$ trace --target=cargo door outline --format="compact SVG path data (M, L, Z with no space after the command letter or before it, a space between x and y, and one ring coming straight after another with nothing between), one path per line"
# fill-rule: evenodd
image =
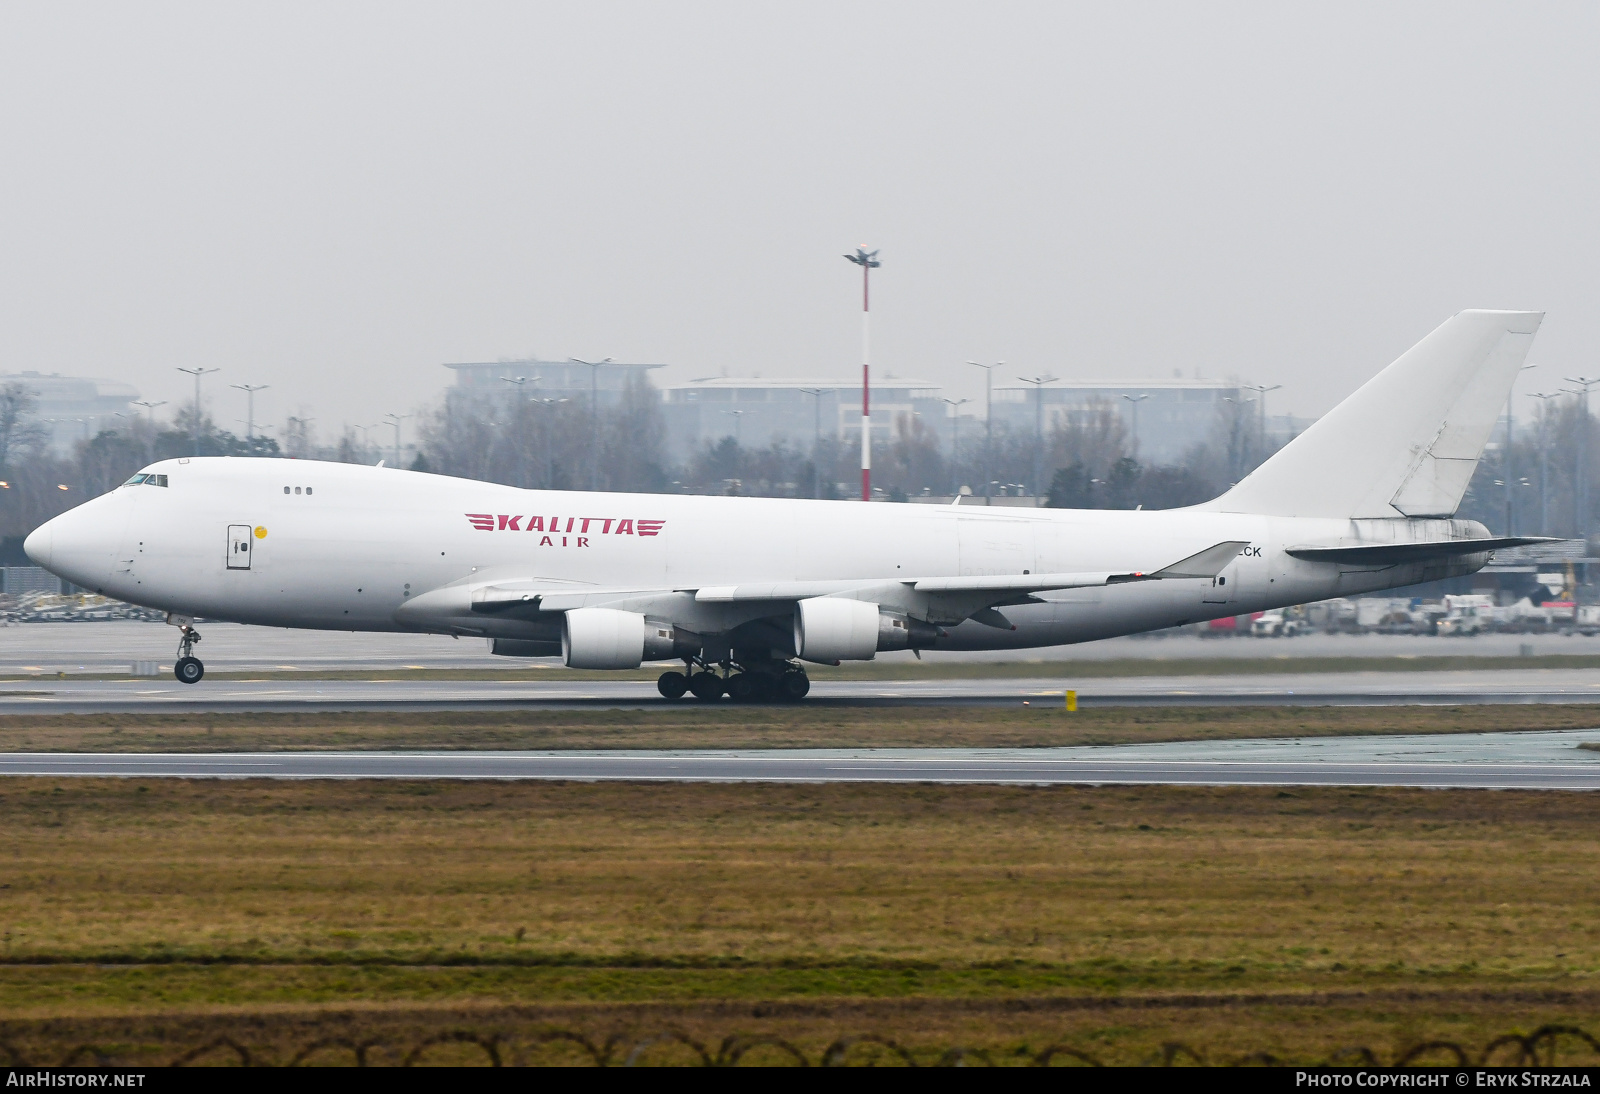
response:
M1033 571L1036 566L1035 522L1015 519L971 517L957 519L959 559L959 575L964 576L1019 576Z
M227 537L228 542L226 568L230 570L251 570L252 540L252 527L248 525L229 525Z

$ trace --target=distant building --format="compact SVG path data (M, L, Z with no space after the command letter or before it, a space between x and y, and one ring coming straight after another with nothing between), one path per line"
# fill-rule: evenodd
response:
M456 372L456 383L448 392L449 399L504 399L521 392L525 397L568 399L587 403L593 394L601 407L617 404L622 392L633 382L649 382L649 372L664 365L614 362L593 366L567 361L557 362L529 359L483 363L451 363L444 366Z
M37 396L36 415L49 431L51 448L58 452L67 453L76 442L91 438L99 432L118 428L122 419L132 415L131 403L139 397L139 392L129 384L103 379L75 377L27 371L21 373L0 375L0 385L20 383Z
M764 447L781 438L807 450L816 436L859 444L862 389L861 381L712 377L668 387L663 392L668 437L674 456L681 458L701 444L734 436L744 447ZM896 418L904 414L924 417L935 428L946 418L941 389L926 381L885 376L872 382L872 438L875 445L890 441Z
M1133 400L1137 400L1138 456L1144 463L1170 463L1179 460L1189 448L1207 439L1227 401L1242 398L1239 381L1172 378L1130 381L1061 380L1042 386L1043 428L1047 435L1057 420L1102 404L1121 414L1132 447L1135 413ZM1031 384L997 385L993 391L993 416L996 424L1005 423L1015 432L1032 433L1036 422L1035 388ZM1244 397L1255 398L1245 390Z

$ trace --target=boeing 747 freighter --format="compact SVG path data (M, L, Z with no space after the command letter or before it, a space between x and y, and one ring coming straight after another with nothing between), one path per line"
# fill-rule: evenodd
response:
M486 638L496 654L560 657L575 669L636 669L645 661L683 662L659 678L667 698L799 699L810 690L804 664L872 659L878 651L1019 649L1074 643L1472 573L1499 548L1531 540L1491 537L1482 524L1453 517L1542 318L1540 312L1466 311L1451 318L1217 500L1169 511L1063 510L530 490L390 468L280 459L204 458L166 460L146 467L121 487L44 523L24 543L29 558L76 584L118 599L163 610L181 631L176 678L199 683L196 617L267 626L369 632L420 632Z

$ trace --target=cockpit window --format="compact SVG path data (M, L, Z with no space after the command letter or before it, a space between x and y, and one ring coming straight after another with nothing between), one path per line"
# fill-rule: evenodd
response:
M144 483L149 476L143 473L140 473L133 476L122 485L127 486L131 486Z
M147 485L162 487L168 487L168 478L166 474L140 473L133 476L123 484L124 486Z

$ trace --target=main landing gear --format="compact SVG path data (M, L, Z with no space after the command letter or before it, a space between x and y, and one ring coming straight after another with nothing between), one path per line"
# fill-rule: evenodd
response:
M204 676L204 665L193 653L193 648L203 637L190 625L186 625L181 628L181 634L178 651L178 658L174 665L174 674L178 681L187 684L197 684Z
M803 667L794 662L771 659L763 662L742 664L726 661L720 665L724 675L717 675L716 666L686 661L686 672L667 671L658 678L658 689L664 698L675 700L688 693L703 701L712 701L726 695L735 702L750 703L796 701L805 697L810 689L809 679Z

